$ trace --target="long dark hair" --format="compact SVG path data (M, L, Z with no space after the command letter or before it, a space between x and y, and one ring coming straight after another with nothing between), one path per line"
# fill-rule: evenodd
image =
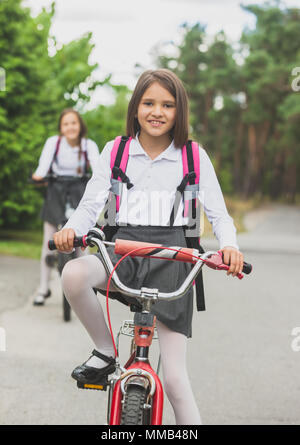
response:
M82 140L87 134L87 127L83 120L81 116L77 111L72 108L66 108L61 112L58 123L58 131L61 136L61 124L63 117L67 114L72 113L76 115L79 121L80 125L79 139L78 144L79 142L79 147L78 160L80 161L82 153ZM78 167L78 173L82 173L81 169L82 168Z
M180 79L171 71L167 69L160 69L156 70L147 70L139 78L128 106L127 119L127 136L135 137L140 128L140 127L137 117L137 110L145 90L150 87L152 83L157 82L161 84L175 99L176 103L176 119L175 124L170 133L170 137L174 139L175 146L179 148L183 147L187 142L189 134L189 114L188 97L184 87Z

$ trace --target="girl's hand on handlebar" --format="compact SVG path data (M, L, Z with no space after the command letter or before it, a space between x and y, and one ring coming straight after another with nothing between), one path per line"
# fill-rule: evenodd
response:
M32 179L35 181L39 181L43 180L43 177L41 176L37 176L39 175L32 174Z
M32 174L31 178L35 185L35 186L40 187L46 187L48 184L49 183L44 181L44 177L33 174Z
M223 259L224 263L230 266L227 272L227 275L233 274L232 275L234 278L238 273L242 273L243 268L243 264L244 258L242 253L234 247L227 246L222 249L221 250L223 254Z
M72 251L74 247L74 237L76 236L75 231L71 228L67 228L63 229L58 232L54 233L53 238L53 239L58 250L64 252L68 253L72 252Z

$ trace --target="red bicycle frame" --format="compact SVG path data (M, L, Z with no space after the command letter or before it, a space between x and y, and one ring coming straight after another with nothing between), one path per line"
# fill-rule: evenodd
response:
M106 235L99 229L95 228L90 230L87 236L74 238L74 246L98 246L98 251L107 271L110 275L108 283L108 290L111 278L116 288L121 292L142 302L143 312L135 314L135 340L136 350L122 369L117 362L117 370L120 374L116 373L109 384L112 396L108 414L110 425L120 425L121 419L123 397L127 397L125 386L136 385L144 386L147 400L143 407L143 417L146 410L151 410L151 420L147 411L147 423L153 425L158 425L162 424L163 402L163 389L159 378L151 366L148 359L149 348L152 342L155 323L155 317L150 313L152 304L158 299L169 301L177 299L184 295L191 286L195 278L201 269L204 263L212 269L223 270L228 270L229 266L223 263L222 251L214 252L207 252L201 255L196 250L184 248L176 249L155 244L147 245L137 242L128 242L128 240L118 240L114 243L104 241ZM188 261L195 265L178 290L171 293L160 292L156 289L150 289L143 287L139 290L129 288L122 283L114 272L119 263L129 255L137 254L144 256L171 260ZM115 245L115 252L124 256L113 266L104 245ZM107 381L102 385L83 385L78 382L77 387L106 390ZM242 271L248 275L252 270L252 265L244 262ZM54 241L50 239L48 248L52 250L56 248ZM240 273L236 276L241 280L244 274ZM111 332L110 318L108 312L108 319ZM176 251L171 257L169 251ZM137 245L142 247L134 249ZM143 404L143 398L139 401ZM151 398L151 406L149 403Z
M151 406L152 410L151 421L151 425L162 425L163 406L164 398L162 385L158 376L151 366L148 360L149 347L151 346L154 331L155 321L155 316L152 326L135 326L134 342L137 348L128 361L125 366L125 368L130 375L130 370L135 371L133 375L138 375L139 370L150 374L155 382L155 390L152 398L152 402ZM122 375L121 377L114 386L110 414L110 425L120 425L121 420L122 404L123 394L121 388ZM143 360L140 359L139 355L143 355Z
M163 390L162 385L159 378L155 372L148 363L138 362L130 366L127 370L134 369L139 369L144 370L150 373L153 377L155 381L156 385L156 389L153 398L152 406L152 410L151 425L162 425L163 403ZM121 404L123 396L120 386L122 382L118 381L114 389L111 408L110 419L110 425L120 425L121 415Z

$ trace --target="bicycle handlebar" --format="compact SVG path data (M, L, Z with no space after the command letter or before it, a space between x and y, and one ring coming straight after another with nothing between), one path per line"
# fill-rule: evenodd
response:
M139 299L162 299L171 301L179 298L185 294L192 285L196 277L205 263L211 268L218 270L228 270L229 266L223 263L222 252L209 251L200 255L198 250L194 249L170 247L173 251L162 247L161 245L123 240L118 240L114 243L104 241L105 236L101 230L93 228L87 235L74 237L74 247L78 247L97 246L105 268L109 276L113 271L112 281L117 290L125 295ZM178 290L171 293L165 293L161 292L157 289L142 288L141 290L129 288L120 281L116 271L113 272L114 268L106 248L106 244L115 246L115 253L122 255L130 252L134 249L141 249L132 253L132 256L154 257L155 258L192 262L194 266ZM249 274L252 270L252 265L244 262L243 272ZM50 240L48 244L50 250L55 250L56 248L54 241ZM243 278L243 274L237 274L238 278ZM179 252L173 252L176 248Z
M126 240L116 238L115 243L109 243L115 245L115 254L124 255L132 251L140 248L141 250L133 252L130 256L134 257L135 256L150 258L155 258L169 260L175 260L183 262L187 262L195 264L199 258L199 251L195 249L175 246L171 246L170 248L165 248L160 244L154 244L150 243ZM219 258L214 258L211 260L206 260L207 265L212 268L220 270L229 268L229 266L223 263L223 257ZM74 237L74 247L86 247L91 244L91 239L86 235L84 236ZM243 273L250 274L252 270L252 265L249 263L243 262ZM49 240L48 246L50 250L56 250L56 246L53 240ZM215 254L221 255L216 252ZM168 250L173 249L175 250Z
M153 258L157 258L169 260L175 260L185 262L195 263L196 257L198 257L199 252L196 249L173 246L169 247L178 251L172 251L163 247L162 244L157 244L142 242L119 239L115 239L115 253L117 254L124 255L128 253L137 249L142 249L131 253L133 254L129 256L136 256ZM143 249L141 248L146 247Z
M168 260L175 260L183 262L196 263L199 258L199 251L196 249L174 246L170 246L169 248L165 248L160 244L156 244L126 240L116 239L115 242L115 253L117 254L124 255L136 249L145 247L145 248L131 254L130 256L136 256L154 258L158 258ZM206 264L213 268L223 269L223 266L227 266L224 269L230 268L223 263L223 257L220 258L213 258L213 260L207 261L206 259ZM252 265L245 262L243 264L243 272L248 275L252 270Z
M36 180L31 177L28 178L28 182L31 184L37 184L35 185L48 183L49 181L64 182L69 182L80 181L84 179L88 179L92 176L89 174L84 174L80 176L64 175L57 175L51 174L53 175L47 175L41 179L40 180Z

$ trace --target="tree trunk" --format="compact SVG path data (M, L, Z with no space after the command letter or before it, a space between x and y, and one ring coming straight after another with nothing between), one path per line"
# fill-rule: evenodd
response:
M207 134L208 134L209 124L209 113L212 108L213 104L213 92L210 90L208 90L205 95L204 100L205 100L205 104L204 123L203 121L204 129L204 133Z
M284 171L284 155L282 151L281 151L276 154L274 159L273 176L271 182L269 193L272 199L277 199L280 195L282 191L282 187Z
M297 166L296 162L293 162L289 159L291 159L292 153L290 149L287 151L286 160L286 166L283 183L283 189L286 200L290 203L295 203L296 194L297 186Z
M255 184L256 186L254 191L257 191L258 188L261 188L263 176L266 168L265 163L265 147L267 143L269 136L271 125L271 121L265 121L262 125L260 129L259 134L257 146L257 175L255 179Z
M216 163L215 166L217 176L218 176L221 168L222 158L222 126L221 122L219 126L218 124L216 139L215 158Z
M256 129L254 124L250 124L248 128L248 158L246 161L246 165L245 178L243 188L244 197L248 198L252 194L255 189L255 184L254 182L257 170L257 140Z
M236 146L234 152L234 176L233 180L235 192L238 193L241 191L242 185L241 181L242 179L242 175L241 168L242 170L241 157L241 153L243 145L244 135L244 124L241 119L238 124L237 131Z

